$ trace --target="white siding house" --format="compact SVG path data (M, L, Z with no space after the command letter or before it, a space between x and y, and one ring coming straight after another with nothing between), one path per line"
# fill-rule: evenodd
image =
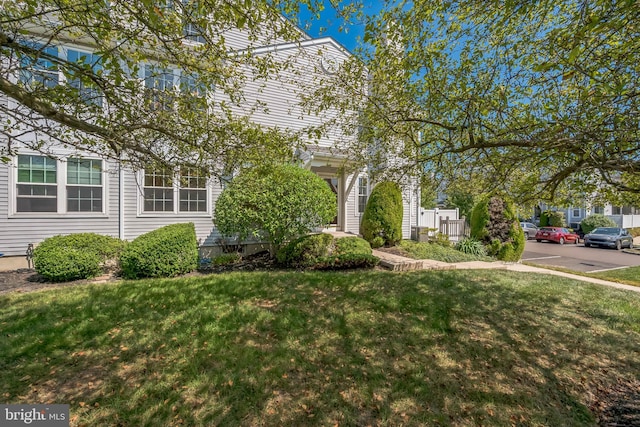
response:
M59 159L53 160L38 153L18 148L18 154L8 163L0 163L0 252L6 256L24 256L28 245L37 243L50 236L82 232L93 232L131 240L142 234L171 223L194 222L201 245L208 246L216 245L217 233L213 225L212 216L216 200L223 188L222 183L184 172L182 181L175 178L174 172L165 174L159 171L132 170L92 154L60 150ZM328 112L319 115L306 113L301 106L300 95L318 79L326 78L332 72L321 62L319 52L340 62L351 55L331 38L312 39L301 32L299 43L275 43L264 49L285 59L295 54L298 71L268 81L248 80L247 101L236 113L249 115L252 122L297 132L321 123L333 114ZM340 143L349 137L336 131L312 142L295 154L302 165L322 177L337 192L338 216L332 226L335 230L358 234L363 208L371 188L366 169L351 167L347 154L339 151ZM404 211L403 236L409 239L411 227L415 225L419 194L416 184L408 181L403 190ZM246 40L239 31L226 38L234 48L242 47ZM259 103L265 108L252 108ZM189 185L181 188L180 181ZM223 94L214 93L219 99Z

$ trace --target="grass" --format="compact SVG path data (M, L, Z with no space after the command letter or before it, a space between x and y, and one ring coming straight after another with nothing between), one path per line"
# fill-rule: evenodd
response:
M632 267L628 267L594 273L582 272L556 266L536 264L527 261L525 264L552 270L560 271L568 273L587 277L591 277L614 282L635 286L640 286L640 266Z
M487 256L477 256L461 252L452 247L445 247L437 244L424 242L417 242L410 240L403 240L397 247L407 257L415 259L428 259L451 263L473 261L495 261L495 259Z
M272 426L337 425L421 426L426 425L564 425L594 425L594 415L587 409L596 390L620 379L637 379L640 371L640 295L558 278L501 271L461 271L398 273L364 271L347 273L235 273L168 280L145 280L107 285L92 285L0 297L0 394L4 403L70 403L73 425L267 425Z

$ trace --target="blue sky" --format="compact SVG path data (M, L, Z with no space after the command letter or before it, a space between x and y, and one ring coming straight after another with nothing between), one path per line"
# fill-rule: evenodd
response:
M320 19L314 19L310 21L311 15L305 8L299 15L300 19L300 25L311 37L324 37L328 36L332 37L349 50L353 52L358 43L358 38L362 39L364 35L364 29L365 27L363 22L353 22L346 26L344 25L344 21L330 4L328 0L324 0L325 7L324 11L320 14ZM364 10L365 14L376 14L382 7L382 1L368 0L364 2ZM310 26L305 26L305 24L310 24Z

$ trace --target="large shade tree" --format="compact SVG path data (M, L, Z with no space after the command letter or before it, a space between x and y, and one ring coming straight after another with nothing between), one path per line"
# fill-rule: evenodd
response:
M395 152L405 161L392 164L400 174L415 166L448 181L484 177L482 188L500 189L520 198L570 200L573 195L607 191L631 194L640 192L640 65L637 60L640 49L640 9L636 1L574 0L527 2L492 0L429 1L425 0L403 1L386 0L379 14L362 18L366 25L365 43L358 60L343 68L341 77L346 89L365 70L371 78L367 93L352 91L343 97L334 89L321 88L308 99L310 105L332 102L344 108L361 107L360 144L376 146L363 161L372 164L384 162L384 153Z
M196 1L142 0L27 0L18 2L2 1L0 7L0 118L0 159L8 161L20 146L54 155L63 146L133 163L187 164L205 167L209 173L222 174L229 166L286 156L299 137L276 129L262 129L247 118L252 110L261 106L243 104L247 78L255 80L265 79L292 65L256 48L299 39L301 33L291 22L282 18L282 12L295 14L301 3L308 3L312 11L318 1L296 2L285 0L266 1L200 0ZM81 47L76 51L62 49L65 42ZM248 115L233 114L241 103ZM244 43L233 43L240 32Z

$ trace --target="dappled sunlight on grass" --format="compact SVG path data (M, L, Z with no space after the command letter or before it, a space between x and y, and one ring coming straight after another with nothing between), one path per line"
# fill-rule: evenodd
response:
M640 366L640 298L636 295L560 279L498 271L463 271L395 273L361 271L348 273L238 273L191 278L87 286L1 297L0 392L6 402L71 403L72 424L177 425L435 425L584 425L594 422L587 406L594 386L621 378L637 378Z

